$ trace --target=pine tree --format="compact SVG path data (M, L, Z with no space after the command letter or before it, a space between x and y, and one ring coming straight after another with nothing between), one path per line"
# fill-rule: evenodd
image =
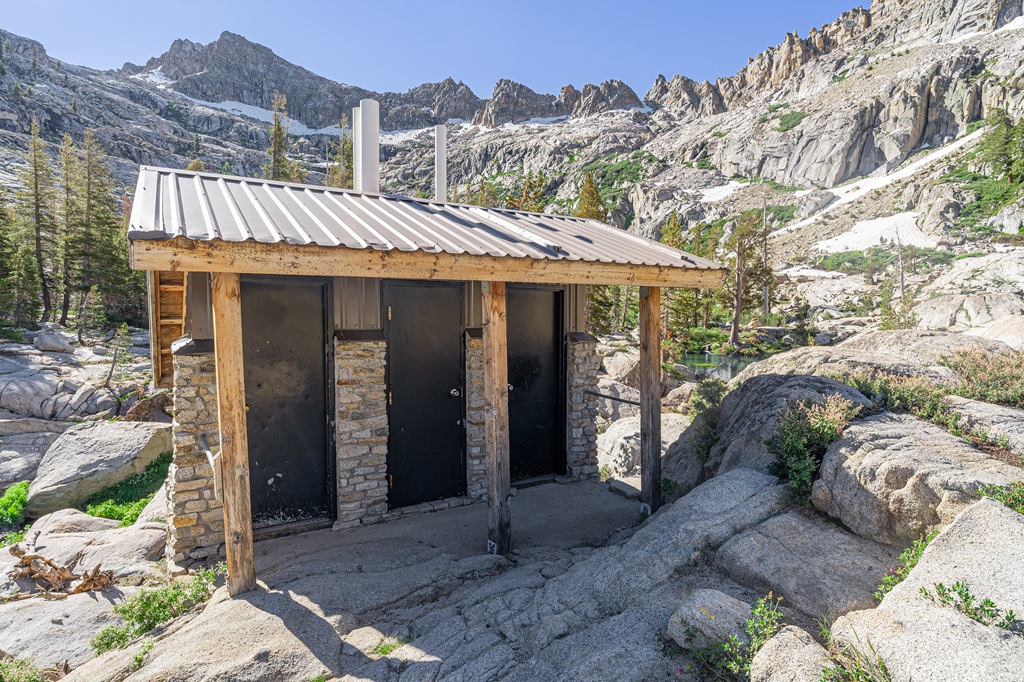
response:
M289 124L286 110L287 100L285 95L278 93L273 96L272 103L273 112L271 125L268 131L271 143L267 151L270 157L270 162L263 167L264 177L271 180L300 183L305 181L305 173L297 162L293 161L287 157L288 143L288 130Z
M574 215L578 217L596 220L604 222L608 221L608 212L602 199L597 185L591 172L586 172Z
M58 155L60 182L58 215L59 219L59 252L61 291L61 303L59 321L60 325L67 325L72 299L81 262L82 239L81 234L84 220L82 204L78 192L80 188L79 174L80 170L79 153L70 135L65 133Z
M751 210L742 214L726 243L729 253L728 263L732 272L732 277L728 282L725 290L732 313L732 319L729 344L735 346L739 344L739 329L742 316L745 311L760 306L765 285L773 288L775 278L770 266L766 266L760 256L764 228L764 219L762 210Z
M328 159L328 167L325 179L325 186L351 190L353 186L353 147L351 133L347 116L343 115L339 122L340 134L337 144L334 148L334 155Z
M616 331L620 317L618 313L619 303L623 295L622 287L603 285L590 285L587 290L587 318L588 328L595 334L607 334ZM592 175L589 171L585 176L574 213L576 217L606 222L608 218L608 213Z
M1014 126L1006 110L1001 108L995 108L986 120L988 129L983 138L979 151L979 159L991 167L993 176L1000 178L1005 177L1012 185L1014 181L1013 170L1013 158Z
M25 156L26 164L18 173L18 182L22 189L15 195L15 211L28 228L32 241L31 247L41 294L43 307L41 317L43 321L49 320L53 308L52 287L54 248L56 243L57 223L55 212L57 188L45 143L40 137L38 123L33 119L28 149Z
M194 133L193 144L193 157L198 158L201 154L201 148L200 139L198 133Z
M548 179L541 170L535 177L531 170L524 178L517 196L508 200L509 207L517 210L533 212L543 212L546 202L545 190Z
M1024 114L1017 121L1013 129L1011 153L1010 172L1010 176L1015 179L1018 184L1024 182Z

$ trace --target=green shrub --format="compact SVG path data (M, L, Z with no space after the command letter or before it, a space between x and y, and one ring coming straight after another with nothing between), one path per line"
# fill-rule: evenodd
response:
M807 400L788 403L773 437L766 442L769 452L776 458L769 468L771 473L787 481L794 498L802 503L808 503L812 485L817 475L824 453L829 445L838 440L847 424L859 414L861 408L837 395L830 395L822 402Z
M713 170L714 166L710 158L705 157L700 159L696 163L696 168L704 170Z
M746 643L734 634L725 639L709 641L704 632L694 624L684 619L682 623L684 634L690 647L690 656L693 662L716 679L725 680L749 680L751 662L756 654L772 636L782 628L782 616L778 608L781 599L774 599L770 592L766 597L756 601L751 609L751 615L742 626L749 639Z
M1024 353L1013 351L1006 351L994 353L978 349L966 349L957 351L941 359L941 364L951 369L956 376L955 382L950 388L950 392L966 398L1024 409Z
M214 569L199 570L187 579L177 580L169 585L153 589L143 589L114 607L114 612L122 618L124 624L117 626L108 626L90 640L90 644L98 655L110 650L123 648L134 639L152 630L159 625L185 613L195 606L209 599L216 576L225 572L226 568L222 565Z
M1013 631L1015 622L1015 612L1011 610L1004 610L1000 608L989 598L980 599L971 593L968 587L965 583L959 581L949 587L941 583L934 583L935 594L931 593L927 587L921 587L920 592L924 597L944 607L953 608L972 619L986 626L994 625L999 628Z
M171 453L163 453L146 467L144 471L114 485L92 496L85 505L84 511L91 515L120 521L122 526L129 526L134 523L166 478L172 458Z
M779 124L777 128L778 132L786 132L798 126L810 114L803 112L796 111L784 114L779 117Z
M982 492L982 496L991 498L1001 503L1020 514L1024 514L1024 482L1016 482L1005 486L988 485Z
M613 478L613 475L610 469L607 465L602 465L599 470L599 481L603 483Z
M10 486L0 498L0 534L18 529L24 522L24 509L27 502L27 494L30 482L24 481Z
M727 383L720 378L707 378L696 385L691 394L690 401L690 417L695 418L702 413L710 411L717 412L728 389Z
M0 682L46 682L49 678L42 673L31 661L23 658L11 658L0 660Z
M934 531L917 540L901 554L898 560L900 564L884 576L882 581L874 595L876 599L881 599L907 577L909 573L918 563L925 549L938 533L938 531Z

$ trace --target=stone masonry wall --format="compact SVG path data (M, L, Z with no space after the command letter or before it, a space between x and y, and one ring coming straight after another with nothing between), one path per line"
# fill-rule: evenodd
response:
M219 444L219 432L216 389L215 361L212 354L174 357L174 388L173 457L168 480L168 558L182 569L195 561L224 555L223 513L221 504L214 497L213 472L199 443L199 434L206 434L210 445L215 451Z
M597 390L597 375L600 364L596 339L584 333L569 333L568 338L567 359L568 391L567 476L571 479L596 479L598 475L596 419L598 410L598 397L584 393Z
M483 343L481 338L476 338L466 335L466 409L467 497L475 499L486 499L487 486L486 473L483 376Z
M335 367L337 416L336 429L338 519L333 527L337 530L379 521L387 511L387 456L388 428L385 377L386 345L385 341L365 341L337 340L335 350Z

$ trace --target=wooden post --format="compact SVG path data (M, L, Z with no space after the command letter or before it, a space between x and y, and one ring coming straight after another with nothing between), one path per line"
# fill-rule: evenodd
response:
M482 282L482 319L483 327L485 443L488 507L488 553L506 555L511 554L510 465L506 315L506 284L502 282Z
M657 511L662 501L661 486L661 397L660 364L661 360L660 339L660 287L641 287L639 303L640 358L641 478L641 512L650 515Z
M213 273L212 300L221 461L224 528L228 573L227 583L230 595L234 596L256 588L254 560L244 379L239 275L232 273Z

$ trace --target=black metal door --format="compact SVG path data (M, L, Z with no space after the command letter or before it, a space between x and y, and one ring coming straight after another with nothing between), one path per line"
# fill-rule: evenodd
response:
M463 349L462 330L463 284L388 282L384 286L385 323L388 351L387 363L389 435L388 458L389 506L400 507L464 494L463 379Z
M549 289L509 287L507 291L508 372L510 388L509 399L511 480L515 482L537 477L562 473L564 469L564 424L563 414L564 374L562 344L562 291Z
M328 351L329 347L329 282L312 278L243 279L241 285L242 326L253 526L263 528L305 521L328 520L334 517L334 486L330 413Z

